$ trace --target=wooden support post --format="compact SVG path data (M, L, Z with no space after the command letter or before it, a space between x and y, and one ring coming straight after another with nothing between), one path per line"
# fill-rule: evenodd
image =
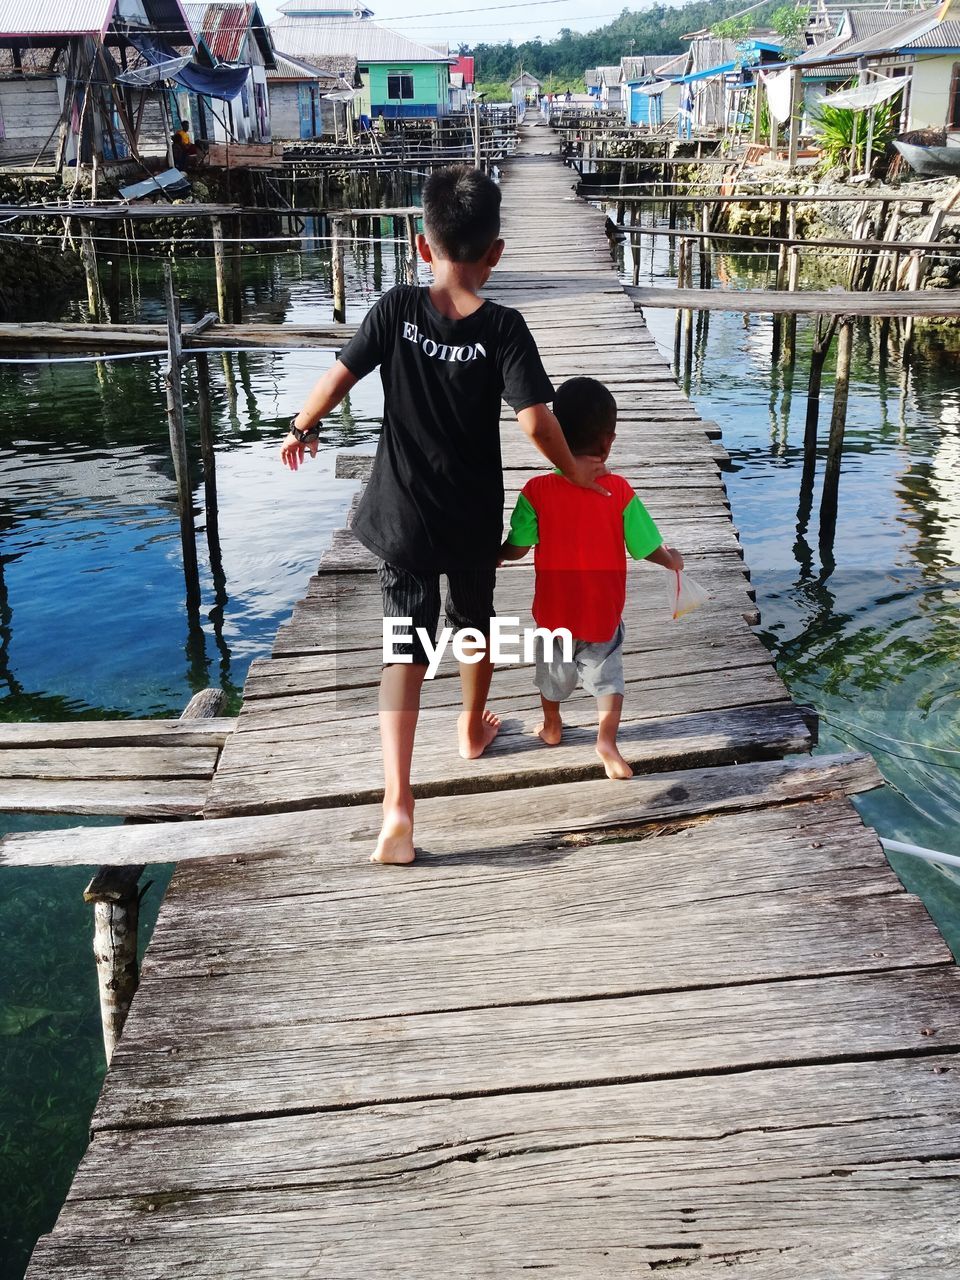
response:
M680 373L683 318L683 311L678 307L675 318L674 351L674 364L678 378ZM684 288L685 274L685 263L687 242L685 238L681 238L677 243L676 257L677 271L677 289Z
M804 457L802 487L808 488L812 487L816 463L821 385L824 365L839 321L839 316L832 316L824 327L824 317L817 317L810 367L804 437Z
M763 87L759 75L756 76L752 134L752 141L754 145L759 145L762 139L761 120L761 108L763 93Z
M780 313L774 311L772 330L772 362L776 362L781 354L784 316ZM778 262L775 283L775 290L779 292L784 290L786 283L788 254L786 244L780 243L778 251Z
M407 214L406 219L406 225L408 252L406 264L407 270L407 282L411 285L416 285L418 281L417 219L415 214Z
M482 154L479 113L479 100L475 98L473 104L474 163L474 167L478 169L481 167L481 152Z
M89 223L81 220L80 224L81 238L81 259L86 279L88 310L90 316L96 323L101 320L103 313L95 243Z
M205 517L206 535L212 563L221 561L218 518L218 500L216 474L216 459L213 435L209 359L207 353L199 352L195 357L197 379L199 436L203 468L205 497Z
M219 218L213 218L211 223L214 252L214 259L217 295L217 305L219 318L222 323L228 323L230 318L229 314L225 259L225 252L223 230L223 224Z
M143 892L137 884L144 869L143 865L101 866L84 891L84 901L94 904L94 952L97 969L105 1057L109 1066L139 983L138 950L139 907ZM206 689L194 696L181 715L180 720L213 718L222 714L225 696L222 690Z
M789 315L784 318L782 355L784 364L790 367L795 363L796 355L797 315ZM789 250L788 256L787 279L787 292L792 293L796 292L799 277L800 261L800 251L798 246L792 246Z
M121 263L119 254L115 251L110 263L110 280L108 306L110 321L114 324L120 324L120 301Z
M704 204L701 209L701 227L703 234L700 241L700 288L709 288L712 284L712 272L710 254L710 243L708 237L710 229L710 205Z
M94 950L99 990L104 1050L108 1067L139 983L138 959L137 955L140 891L138 882L144 867L134 866L102 866L84 890L84 901L94 905Z
M791 173L796 170L799 146L799 138L802 109L802 72L800 68L795 67L790 70L791 80L791 107L788 125L789 130L788 141L788 167Z
M168 362L164 373L171 452L176 479L187 606L189 611L195 611L200 605L200 592L192 498L186 440L181 377L182 353L179 301L174 292L171 266L167 261L164 265L164 280L168 335Z
M232 228L233 232L233 243L231 247L230 262L230 296L231 310L233 323L238 324L243 323L242 262L241 221L238 216L234 221Z
M345 269L345 250L344 241L346 226L344 218L333 218L332 223L332 273L333 319L334 323L346 323Z
M838 493L849 392L849 381L853 340L853 319L844 316L840 323L835 377L834 398L824 475L820 514L821 542L827 533L832 544L832 531L835 526L838 504Z

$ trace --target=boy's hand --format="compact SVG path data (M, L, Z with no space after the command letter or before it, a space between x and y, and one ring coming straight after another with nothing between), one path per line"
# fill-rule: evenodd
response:
M314 438L305 443L298 441L292 432L287 434L281 446L280 455L282 464L295 472L302 464L308 451L311 458L316 458L319 446L319 438Z
M669 563L665 566L673 571L678 572L682 571L684 567L684 560L682 554L675 548L664 546L662 549L669 559Z
M610 492L598 483L598 477L608 473L604 462L600 457L580 456L574 456L574 466L563 472L565 478L575 485L589 489L599 493L606 497L611 497Z

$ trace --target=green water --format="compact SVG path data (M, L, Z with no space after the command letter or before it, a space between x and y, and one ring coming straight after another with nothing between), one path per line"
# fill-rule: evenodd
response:
M336 527L341 526L356 484L333 479L335 451L369 444L379 428L383 402L378 379L362 384L326 423L320 457L294 476L280 468L277 447L287 424L332 353L256 353L210 358L217 459L222 576L210 562L203 523L193 369L186 371L185 399L191 434L203 603L199 624L191 625L185 613L176 500L167 434L161 360L154 358L97 363L0 365L0 718L8 720L177 716L194 692L210 685L226 690L234 712L250 659L265 654ZM80 896L92 869L5 870L0 875L0 1278L19 1278L34 1241L54 1220L82 1151L104 1068L92 947L91 911ZM247 317L306 323L330 319L329 264L324 254L284 254L245 261ZM379 254L363 246L347 271L359 316L401 267L389 243ZM159 320L159 264L142 261L124 276L124 314L136 320ZM209 311L214 291L209 261L179 263L177 277L186 321ZM77 825L77 819L0 816L0 832ZM144 903L143 940L148 937L170 868L158 868ZM80 314L73 303L48 307L47 316Z
M236 698L251 658L265 653L333 530L340 526L356 485L333 479L334 452L373 440L383 408L377 379L361 384L328 423L321 457L294 477L281 470L276 457L278 437L330 354L258 353L211 360L224 575L213 572L198 515L203 603L200 626L189 625L183 606L179 540L158 358L102 364L0 366L0 716L9 719L177 715L194 691L212 683ZM858 335L838 524L832 550L820 548L816 521L819 476L810 520L798 520L802 425L809 331L801 325L801 353L792 390L771 367L769 318L715 314L695 364L691 392L704 417L720 421L731 460L727 483L763 614L762 632L794 694L824 713L821 751L871 744L889 785L859 801L864 817L886 835L960 853L954 833L960 804L957 678L960 527L960 365L955 344L924 344L905 383L894 356L882 377L867 331ZM89 911L80 900L88 869L0 872L0 1278L17 1280L36 1235L52 1225L81 1152L103 1069ZM329 268L324 254L261 253L243 264L248 317L306 323L330 315ZM924 898L955 950L960 951L960 885L953 874L900 858L896 870ZM348 267L356 314L394 281L400 262L390 245L364 247ZM124 275L124 316L159 320L158 264L142 261ZM187 321L211 309L213 288L208 260L177 264ZM672 351L672 313L650 312L650 324L665 350ZM0 831L76 823L28 817L0 819ZM168 872L160 868L145 901L147 934ZM726 261L744 283L757 275L748 260ZM197 396L189 374L185 399L192 424ZM655 254L653 279L667 275L670 263ZM80 314L76 303L46 314Z

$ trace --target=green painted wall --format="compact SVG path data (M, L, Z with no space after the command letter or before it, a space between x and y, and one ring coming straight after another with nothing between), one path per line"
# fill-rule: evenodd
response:
M362 97L364 113L376 114L379 108L385 105L397 105L397 99L390 100L387 96L388 75L397 72L413 75L414 98L403 100L403 106L409 110L413 105L426 108L428 114L447 114L449 99L449 69L447 63L370 63L368 73L362 73L363 85Z

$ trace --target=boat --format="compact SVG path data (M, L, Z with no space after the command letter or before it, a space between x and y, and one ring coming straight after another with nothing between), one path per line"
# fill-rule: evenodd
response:
M924 176L937 176L960 175L960 142L954 145L936 146L923 146L895 140L892 144L917 174Z

